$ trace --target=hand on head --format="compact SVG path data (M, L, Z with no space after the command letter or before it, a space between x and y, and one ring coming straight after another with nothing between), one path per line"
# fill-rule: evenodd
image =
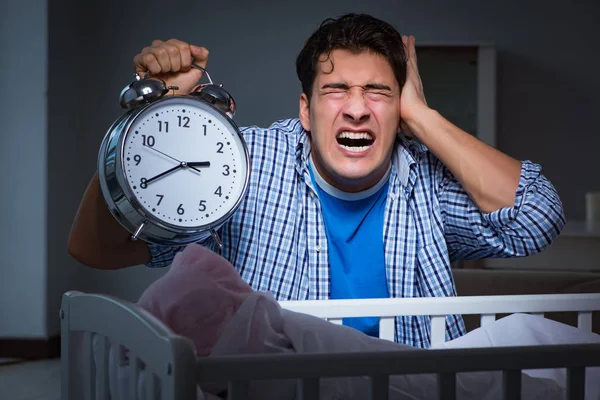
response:
M415 119L415 114L421 109L428 107L424 93L422 81L418 70L416 49L414 36L402 36L402 39L406 54L407 66L406 81L402 89L400 102L401 106L401 128L405 136L412 138L416 137L415 132L410 127L411 122Z
M192 340L199 356L208 355L224 329L252 289L244 282L231 264L221 256L197 244L190 244L180 253L175 258L169 271L162 277L156 281L144 292L137 304L148 311L167 325L175 332Z

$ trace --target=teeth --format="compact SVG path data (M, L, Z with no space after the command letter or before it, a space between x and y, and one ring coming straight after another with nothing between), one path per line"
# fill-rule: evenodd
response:
M365 139L370 140L372 139L370 134L366 132L351 132L345 131L340 133L337 137L338 138L359 139Z
M340 146L346 150L350 152L359 153L365 151L374 143L374 139L369 133L365 132L353 132L345 131L340 133L337 137L337 141Z
M355 152L358 153L366 150L370 147L368 146L362 146L358 147L354 146L348 146L342 145L340 146L351 152Z

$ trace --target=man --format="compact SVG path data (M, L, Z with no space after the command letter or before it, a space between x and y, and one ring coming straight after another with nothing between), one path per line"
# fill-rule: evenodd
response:
M391 25L366 15L349 15L326 20L307 42L297 58L297 72L302 85L299 118L279 121L264 129L253 127L242 129L253 162L250 189L235 215L220 230L224 255L254 290L269 291L278 299L301 299L456 296L449 263L465 258L523 256L539 252L557 236L564 224L563 209L555 189L541 173L540 165L513 159L456 127L427 105L418 72L414 37L402 37ZM94 176L84 196L69 239L69 252L83 263L97 268L114 269L142 263L154 268L168 266L179 249L129 240L130 236L109 214ZM157 75L186 94L198 82L200 71L190 67L192 61L206 67L208 50L175 40L156 41L133 58L136 72ZM421 316L396 319L396 341L418 347L428 347L430 322ZM344 322L370 335L378 334L377 319L366 318ZM446 323L448 340L465 333L461 316L449 316ZM214 248L211 237L201 244Z

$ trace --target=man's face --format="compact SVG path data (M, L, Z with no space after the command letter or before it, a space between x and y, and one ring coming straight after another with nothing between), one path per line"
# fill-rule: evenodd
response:
M318 171L328 183L341 190L349 192L357 192L371 187L380 180L388 168L394 143L400 124L400 88L390 64L383 56L370 52L356 54L340 49L331 52L330 61L322 57L316 74L310 105L305 94L300 95L300 119L304 129L311 132L311 148L313 160Z

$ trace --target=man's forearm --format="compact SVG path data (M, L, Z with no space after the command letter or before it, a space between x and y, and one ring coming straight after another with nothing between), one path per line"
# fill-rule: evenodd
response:
M437 111L424 107L414 114L413 121L406 121L414 135L449 169L476 204L484 212L490 212L513 205L521 171L521 162L504 154L457 127L440 115Z
M99 185L97 172L92 178L86 190L74 220L68 240L68 251L76 259L86 265L101 269L117 269L145 263L149 261L151 257L147 244L142 241L130 241L131 234L122 227L111 214L102 196Z

